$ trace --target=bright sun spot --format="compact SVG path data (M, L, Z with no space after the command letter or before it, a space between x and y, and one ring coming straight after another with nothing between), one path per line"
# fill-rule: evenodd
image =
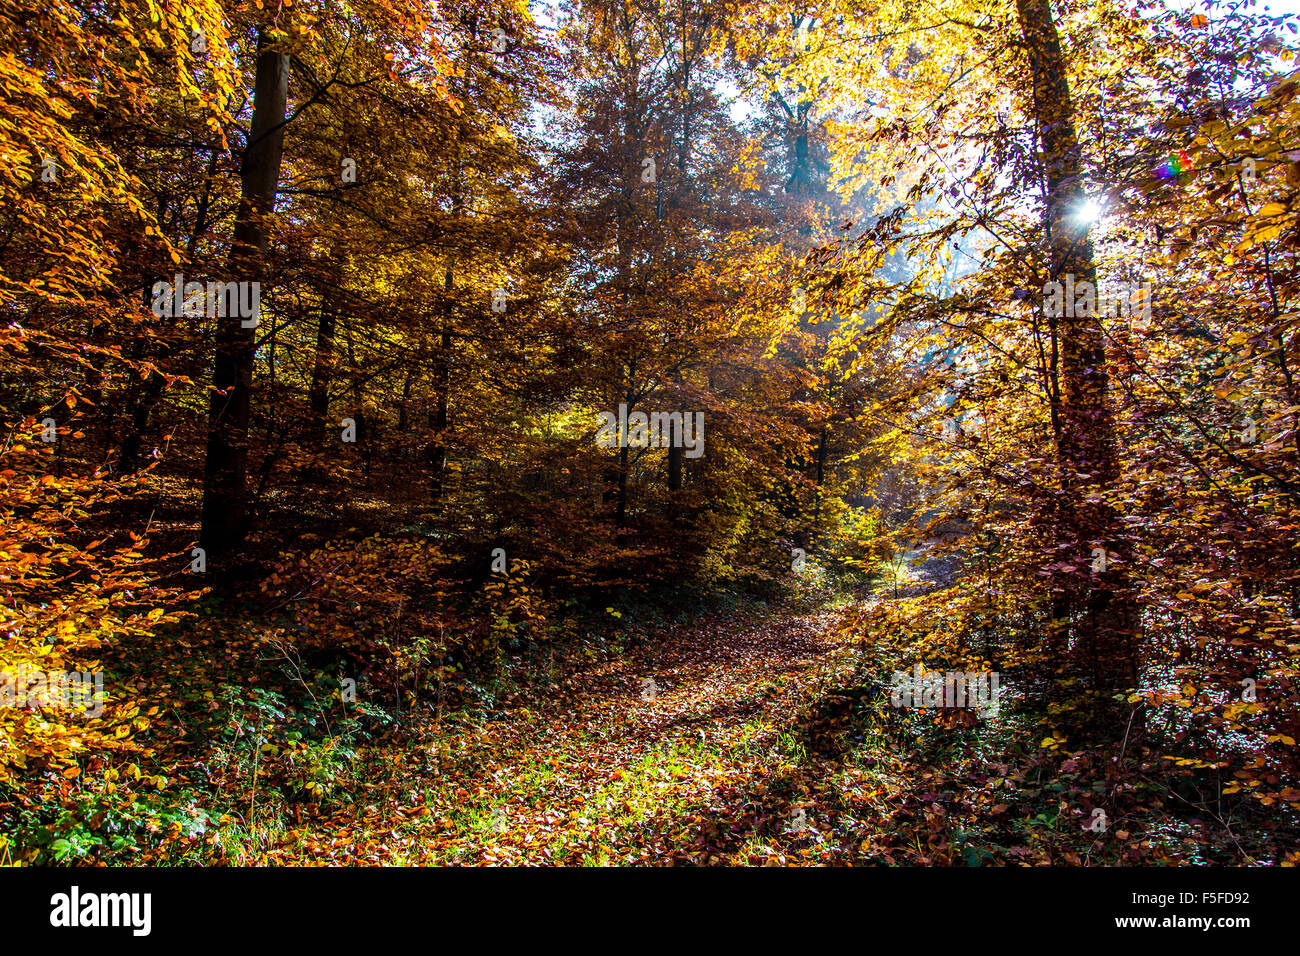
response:
M1095 199L1087 199L1077 208L1072 217L1075 223L1082 226L1091 225L1099 219L1103 211L1103 203Z

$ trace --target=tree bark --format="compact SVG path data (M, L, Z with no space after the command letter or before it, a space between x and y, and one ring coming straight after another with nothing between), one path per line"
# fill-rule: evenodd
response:
M1106 399L1108 377L1103 334L1099 318L1069 307L1058 319L1060 339L1061 418L1057 454L1063 488L1060 532L1080 571L1069 575L1070 604L1083 609L1084 617L1074 645L1090 674L1094 689L1108 697L1136 684L1138 663L1135 634L1136 609L1128 590L1127 565L1131 556L1114 513L1100 498L1119 476L1113 425ZM1096 270L1088 226L1077 226L1071 217L1084 197L1081 152L1075 125L1066 65L1049 0L1017 0L1017 10L1033 78L1033 111L1045 157L1050 280L1096 283ZM1108 558L1104 570L1092 572L1093 548L1103 548Z
M452 341L451 324L453 320L452 307L452 297L454 293L454 273L450 265L445 271L444 288L447 297L444 309L443 326L440 338L440 353L435 372L435 402L431 417L433 436L429 446L430 496L432 503L440 502L445 492L445 475L448 455L447 440L447 431L449 424L449 396Z
M309 439L312 448L318 449L322 447L329 424L327 420L330 388L334 365L334 342L336 319L334 312L327 300L323 300L321 306L312 378L309 388L309 402L311 418L311 431Z
M246 475L256 328L246 328L238 315L218 318L216 350L212 379L200 542L211 561L240 549L247 532L247 496ZM259 281L267 242L264 218L273 212L281 165L290 58L272 48L266 34L259 32L253 110L248 141L241 169L241 194L230 258L235 281Z

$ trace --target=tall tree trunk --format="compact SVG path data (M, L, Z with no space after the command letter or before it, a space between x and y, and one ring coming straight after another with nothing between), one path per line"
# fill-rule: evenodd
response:
M440 503L445 493L448 452L447 431L450 423L449 410L453 333L456 256L450 252L444 274L444 299L439 358L435 370L435 403L430 415L433 435L428 448L428 462L430 469L430 501L435 504ZM458 232L460 216L464 207L462 153L463 131L458 122L456 129L456 138L451 201L452 221ZM466 69L467 96L473 96L474 86ZM470 28L472 35L476 27L476 18L471 18Z
M326 296L322 298L313 370L309 391L309 402L311 418L310 446L315 449L323 447L324 438L329 428L328 416L329 393L334 367L334 343L336 316Z
M678 74L679 80L679 106L681 117L681 135L677 160L679 175L679 189L687 190L687 169L692 150L690 121L692 102L691 79L692 58L688 56L687 8L684 2L680 8L679 34L682 60ZM684 459L684 449L678 442L669 446L667 460L668 467L667 484L669 496L667 517L671 520L676 520L680 508L676 493L683 487ZM674 376L673 386L679 385L679 376ZM690 412L683 408L683 420ZM680 328L674 322L674 332Z
M444 306L443 325L439 341L440 351L436 367L434 384L435 400L430 416L433 435L429 448L430 486L430 498L435 503L441 500L445 491L445 474L448 455L446 431L449 425L449 397L452 338L451 325L453 319L452 296L454 292L454 272L450 264L444 274L444 289L446 297Z
M615 523L618 528L626 528L628 489L628 480L630 467L628 446L625 441L620 449L619 458Z
M205 465L201 541L211 560L239 549L247 532L247 500L246 473L256 328L246 328L238 316L219 317L209 414L209 432ZM241 170L241 194L230 259L234 281L260 280L267 240L264 218L273 211L281 166L289 73L289 57L272 49L265 34L259 31L253 110L250 132Z
M119 471L124 474L133 472L139 467L144 438L153 409L162 395L165 385L165 378L156 371L150 373L148 380L139 391L132 406L129 431L124 437L119 462Z
M684 448L675 444L669 447L668 460L668 491L673 492L679 491L683 485L683 470ZM683 416L690 413L684 411Z
M1135 632L1136 608L1128 592L1127 567L1132 552L1121 539L1121 530L1113 510L1102 502L1102 494L1119 476L1113 426L1106 400L1108 374L1101 323L1096 315L1079 315L1070 307L1058 318L1060 335L1061 419L1057 447L1064 491L1061 530L1081 571L1070 576L1072 597L1077 597L1085 616L1075 646L1086 657L1094 688L1108 697L1136 683L1138 663ZM1042 142L1046 168L1050 279L1064 286L1069 275L1075 284L1097 280L1089 228L1076 226L1071 217L1084 197L1081 155L1073 113L1067 70L1049 0L1017 0L1017 11L1031 66L1034 116ZM1105 550L1105 568L1093 572L1095 547Z
M619 458L616 513L615 520L616 526L621 529L627 527L628 489L630 470L630 444L625 433L622 437ZM630 386L625 390L624 401L627 407L627 415L630 420L637 397ZM636 364L634 358L629 368L629 381L633 380Z
M414 375L413 371L408 369L405 373L402 391L402 396L399 410L398 433L405 433L409 427L409 407Z

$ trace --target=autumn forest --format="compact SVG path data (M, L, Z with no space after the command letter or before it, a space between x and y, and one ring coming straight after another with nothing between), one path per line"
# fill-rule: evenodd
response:
M1300 858L1300 16L1246 0L827 0L790 5L755 0L0 0L0 864L18 866L507 865L1065 867L1295 866Z

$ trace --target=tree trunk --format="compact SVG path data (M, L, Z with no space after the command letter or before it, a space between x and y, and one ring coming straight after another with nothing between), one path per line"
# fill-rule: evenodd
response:
M616 512L615 519L616 526L621 529L626 527L628 495L628 481L630 466L629 457L629 448L625 440L620 450L619 457Z
M205 465L201 541L210 561L239 549L246 535L247 490L246 473L256 328L246 328L238 315L217 318L217 337L209 415L209 432ZM234 281L259 280L267 241L264 218L273 212L281 165L290 58L272 49L265 34L259 32L253 111L248 142L241 169L241 194L230 258Z
M132 407L130 427L123 440L119 463L119 471L124 474L132 473L139 468L144 438L153 409L163 394L165 383L164 377L157 372L151 372L147 381L140 390Z
M409 368L405 374L399 411L398 433L405 433L409 427L409 408L414 374Z
M1137 659L1135 633L1136 609L1128 592L1127 569L1131 555L1112 509L1101 502L1101 494L1116 481L1118 470L1113 426L1106 400L1108 374L1101 323L1096 315L1080 315L1072 308L1058 318L1060 335L1061 421L1057 452L1063 482L1061 536L1081 570L1070 575L1069 590L1086 614L1074 647L1086 657L1094 689L1108 697L1137 683ZM1073 224L1071 215L1084 197L1081 157L1064 59L1049 0L1016 0L1020 24L1029 55L1033 85L1033 111L1045 155L1050 279L1064 286L1069 275L1075 284L1097 280L1089 229ZM1092 572L1094 548L1103 548L1108 558L1103 571Z
M321 306L313 371L309 389L309 400L311 419L310 446L318 450L323 447L324 438L329 428L328 416L329 393L334 367L334 342L336 317L327 300L323 299Z
M455 279L456 258L449 254L444 276L444 300L439 359L435 371L435 406L430 416L433 434L428 451L428 461L430 469L430 501L436 505L440 503L445 493L445 481L448 456L447 430L449 426L449 406L453 335ZM463 207L462 130L459 123L456 127L456 140L451 202L452 219L458 229ZM473 95L474 86L469 79L467 70L467 95Z
M435 373L435 404L431 414L433 434L429 449L430 485L431 502L440 502L445 491L445 474L448 455L446 431L449 425L449 398L452 337L451 331L452 313L452 296L454 288L454 274L450 265L445 272L444 288L447 296L440 342L440 354Z
M621 442L619 457L616 512L615 519L616 526L621 529L626 528L627 522L630 468L630 445L627 434L623 434ZM629 420L634 410L637 397L630 387L625 390L624 399ZM629 378L635 374L635 362L632 363Z
M684 448L675 444L669 447L668 460L668 491L673 492L679 491L683 484L683 470ZM683 415L690 414L683 411Z

